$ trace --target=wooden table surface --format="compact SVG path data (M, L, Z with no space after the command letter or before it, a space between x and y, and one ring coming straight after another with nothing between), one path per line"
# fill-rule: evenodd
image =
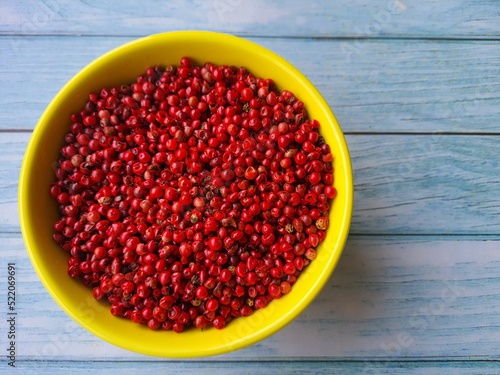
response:
M496 1L449 0L305 1L222 0L212 1L94 1L0 1L0 284L3 296L0 302L1 373L37 374L138 373L191 374L346 373L500 374L500 140L500 3ZM167 360L143 356L114 347L82 329L59 308L40 283L27 256L21 236L17 207L17 189L20 165L30 134L46 105L68 79L99 55L128 41L153 33L185 29L215 30L243 36L277 52L303 71L324 95L343 128L351 153L355 179L355 206L349 240L336 271L317 299L294 322L264 341L237 352L198 360ZM15 262L17 283L16 368L8 366L7 264Z

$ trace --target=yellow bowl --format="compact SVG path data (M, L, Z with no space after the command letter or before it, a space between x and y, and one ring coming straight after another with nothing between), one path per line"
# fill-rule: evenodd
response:
M75 75L60 91L51 102L37 123L26 150L19 181L19 207L22 232L29 256L36 272L52 297L75 321L100 338L119 347L151 356L177 358L198 357L222 354L251 345L278 331L300 314L312 301L329 279L340 257L347 238L352 214L353 198L353 181L349 152L341 129L325 100L308 79L289 63L274 53L252 42L233 36L211 32L181 31L154 35L133 41L104 54ZM322 134L334 153L335 183L338 193L330 212L330 224L325 241L318 247L318 256L301 275L290 293L250 316L235 319L222 330L210 329L203 330L191 329L179 334L169 331L151 331L146 327L110 315L108 306L93 299L92 292L78 281L70 279L67 274L67 254L52 241L52 225L57 216L56 206L48 194L49 186L54 180L54 166L69 125L69 115L80 109L88 98L89 93L107 87L131 82L149 66L177 64L182 56L188 56L198 63L209 61L218 64L245 66L256 76L273 79L280 89L288 89L304 102L310 116L320 121Z

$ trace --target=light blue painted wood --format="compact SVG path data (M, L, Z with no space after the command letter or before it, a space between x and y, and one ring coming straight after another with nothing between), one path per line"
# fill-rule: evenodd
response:
M364 41L259 38L251 39L280 54L302 71L316 85L335 113L345 132L458 132L473 133L477 132L500 133L500 48L498 42L386 40ZM70 78L93 59L133 38L93 37L39 37L35 38L3 37L0 41L0 74L4 83L0 88L0 100L9 110L0 112L0 129L33 129L42 112L55 94ZM64 60L59 56L64 50Z
M500 294L498 249L500 238L442 236L351 236L341 260L332 278L311 305L292 323L271 337L251 347L229 354L207 359L216 362L300 359L304 360L395 361L408 359L423 360L447 359L469 361L479 360L500 361L497 346L500 334L497 318L500 311ZM0 237L0 264L15 262L17 267L18 289L18 332L21 339L17 359L27 361L75 361L82 360L105 361L154 361L154 359L122 350L104 342L77 325L56 305L36 277L18 234L5 234ZM5 304L0 304L0 316L5 316ZM0 288L5 288L6 278L1 278Z
M17 200L19 173L25 148L30 134L16 133L0 133L0 139L4 140L3 148L4 152L0 154L0 232L7 231L19 231L19 219L17 207L18 202Z
M122 375L135 374L146 371L150 374L189 375L217 374L222 375L258 375L279 374L314 375L353 374L365 375L384 374L401 374L432 375L438 373L443 375L470 374L494 375L498 374L498 362L473 362L461 361L439 362L398 361L390 362L366 361L349 362L320 360L308 362L295 361L279 362L263 362L259 361L222 363L206 362L152 362L145 364L141 362L93 362L91 366L88 362L37 362L33 361L19 363L25 374L35 374L39 375L48 374L88 374L90 366L95 374L106 374L119 371Z
M500 145L496 136L430 135L348 135L347 140L353 163L355 183L355 202L351 233L366 234L497 234L500 229L498 217L500 213L500 187L498 179ZM19 168L30 133L0 133L0 147L8 152L0 155L0 208L0 229L6 231L19 231L16 190Z
M414 2L405 0L343 1L328 2L316 0L306 2L297 0L267 2L263 1L224 0L168 2L160 2L151 0L138 2L106 1L82 1L67 3L55 0L30 0L21 2L6 2L2 4L0 30L2 34L44 35L48 34L67 35L142 35L177 29L200 29L217 30L245 35L320 37L379 37L383 36L398 37L454 37L495 38L499 36L498 20L500 15L497 1L445 0L441 1L425 0Z
M498 179L500 145L496 136L396 135L376 136L354 135L347 138L353 162L355 185L355 206L352 224L352 233L367 234L401 233L410 234L497 234L499 230L498 211L500 207L495 197L500 193Z

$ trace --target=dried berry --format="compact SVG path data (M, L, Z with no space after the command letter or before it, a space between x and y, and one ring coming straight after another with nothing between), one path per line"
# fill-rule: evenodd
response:
M330 203L337 195L333 182L333 155L319 133L319 122L308 117L302 102L289 91L277 92L271 79L256 78L244 68L211 64L195 65L187 58L182 58L179 66L151 67L132 84L108 88L91 94L81 110L73 115L49 193L59 206L60 217L54 224L54 240L69 254L68 274L91 288L95 299L109 301L111 314L156 329L180 332L190 327L223 329L234 318L249 315L290 291L303 269L317 256L316 247L324 240Z

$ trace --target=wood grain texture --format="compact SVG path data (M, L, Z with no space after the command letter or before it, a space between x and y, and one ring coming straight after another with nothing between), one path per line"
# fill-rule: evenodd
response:
M101 2L93 0L72 2L71 7L59 0L30 1L2 3L0 21L0 32L7 35L19 34L26 35L142 35L178 29L218 30L243 35L273 35L283 37L408 37L437 38L461 37L478 38L496 38L500 35L498 25L500 12L496 1L450 0L441 1L427 0L412 2L404 0L348 1L325 2L320 0L304 1L295 0L266 2L262 0L255 1L229 0L161 2L153 0L134 2L109 1Z
M282 55L303 72L319 89L336 115L344 131L348 133L368 132L373 133L399 132L410 133L500 133L500 41L478 41L474 42L454 41L374 40L355 41L306 39L250 38L254 41ZM0 71L4 84L0 86L0 99L9 110L0 112L0 129L33 129L42 112L59 89L84 66L102 54L132 39L131 37L112 38L108 37L0 37ZM64 50L64 60L59 56Z
M239 361L252 362L256 360L274 361L287 360L373 361L432 360L439 358L463 361L481 360L500 361L497 348L500 332L497 318L500 311L500 294L498 249L500 238L476 237L456 238L452 237L386 236L351 236L341 260L331 279L313 303L293 322L270 338L243 350L207 359L214 362ZM110 345L89 333L75 323L60 309L43 288L31 265L18 234L2 234L0 240L0 263L16 262L18 285L18 336L22 341L18 348L18 361L154 361L154 358L135 354ZM0 287L4 289L6 277L1 277ZM0 313L5 316L5 304L1 304ZM108 313L104 307L99 313Z
M372 135L354 135L347 137L353 163L355 186L355 205L351 233L368 234L456 234L498 234L499 228L498 214L500 207L495 197L500 193L498 179L499 164L498 157L500 150L497 136L393 135L380 136Z
M236 370L238 375L260 375L277 374L314 375L348 374L371 375L383 373L395 375L399 374L432 375L438 373L442 375L471 374L494 375L498 374L498 363L494 361L488 362L449 361L445 362L433 361L426 362L412 361L327 361L323 360L307 361L256 361L249 362L212 362L208 361L182 362L159 361L146 363L142 362L114 362L110 361L92 362L92 373L105 374L119 371L122 375L135 374L145 371L152 375L158 374L181 375L201 375L205 374L234 375ZM50 374L89 374L89 362L68 361L46 362L29 361L19 364L25 374L35 374L39 375Z
M498 218L500 211L500 186L498 182L500 144L497 136L395 135L380 136L371 134L365 135L356 134L346 136L353 164L355 183L355 202L351 233L362 234L495 234L500 230ZM0 133L0 148L6 151L0 158L0 230L10 232L20 230L17 212L17 183L21 162L30 133Z

